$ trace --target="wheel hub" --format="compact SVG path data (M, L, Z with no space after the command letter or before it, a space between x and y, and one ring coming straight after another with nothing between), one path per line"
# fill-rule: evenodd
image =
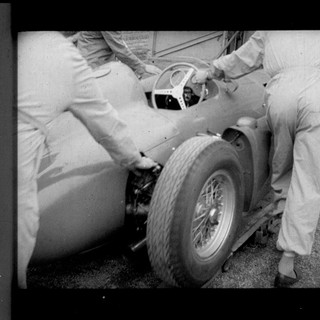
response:
M209 221L212 226L219 224L218 217L219 211L217 207L215 207L211 209L209 215Z
M216 173L211 176L204 185L200 193L196 207L192 230L192 238L194 247L198 255L202 257L207 257L214 253L220 246L224 239L224 235L228 229L232 218L230 212L233 208L234 204L234 197L232 196L233 188L229 178L223 171L218 174Z

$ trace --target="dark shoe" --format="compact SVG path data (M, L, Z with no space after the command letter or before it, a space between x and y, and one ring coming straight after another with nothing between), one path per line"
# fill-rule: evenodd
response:
M301 275L299 271L296 269L294 269L295 275L296 273L296 278L294 278L284 275L279 272L277 274L274 281L274 287L277 288L287 288L296 283L301 279Z

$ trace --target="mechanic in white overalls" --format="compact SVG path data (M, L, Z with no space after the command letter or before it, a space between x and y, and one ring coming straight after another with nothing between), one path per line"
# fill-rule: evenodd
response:
M274 285L278 287L287 287L298 281L300 277L294 265L295 255L310 255L319 218L320 206L320 31L264 31L254 33L244 45L230 54L213 61L213 66L208 70L200 70L196 76L198 82L202 83L209 79L218 79L227 78L236 79L261 67L270 75L271 79L266 88L267 121L274 138L274 155L272 161L272 178L271 182L275 197L275 203L283 198L287 198L282 218L281 226L277 242L277 248L283 251ZM284 177L292 169L292 174L289 186L284 185Z
M99 89L91 69L74 45L58 32L23 32L18 34L18 175L18 287L26 288L26 273L28 264L34 250L39 223L39 211L37 193L37 174L45 145L47 130L47 125L64 111L69 111L83 123L95 139L99 143L106 149L116 163L131 170L152 168L157 165L153 160L141 156L136 146L128 134L125 123L120 120L117 112L103 96Z
M137 57L129 48L123 39L120 31L82 31L69 38L78 48L83 57L86 59L90 67L94 69L108 62L118 60L127 65L134 71L140 79L144 73L157 74L161 73L161 69L151 64L146 64Z

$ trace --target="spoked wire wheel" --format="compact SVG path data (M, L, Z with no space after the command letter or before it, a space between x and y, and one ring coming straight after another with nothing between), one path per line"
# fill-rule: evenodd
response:
M229 256L238 234L243 206L243 181L242 170L236 150L226 141L218 137L206 136L199 136L190 139L181 144L171 156L165 165L156 184L152 197L147 222L147 247L150 262L155 272L163 281L172 286L185 287L201 287L215 275Z
M200 193L196 206L194 219L192 225L192 243L197 254L202 258L209 258L215 252L216 252L223 243L230 230L233 218L233 214L235 207L236 196L235 195L236 191L231 177L226 170L218 170L207 180Z

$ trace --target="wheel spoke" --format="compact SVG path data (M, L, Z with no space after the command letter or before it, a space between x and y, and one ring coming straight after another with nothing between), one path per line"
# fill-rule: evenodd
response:
M153 92L156 94L161 95L172 95L173 91L172 89L157 89Z
M204 222L206 222L207 219L205 218L200 222L199 222L197 226L194 228L192 232L194 233L195 232L202 226Z
M202 218L206 215L206 212L205 212L202 214L197 216L194 220L194 222Z
M194 69L192 68L190 68L183 79L179 84L178 86L179 86L183 88L191 76L194 71Z
M207 224L209 217L210 209L214 203L215 202L215 198L214 196L218 188L218 185L212 186L212 183L208 183L204 191L201 195L200 197L201 197L199 202L203 204L205 206L201 206L201 210L194 220L194 223L200 219L202 219L193 230L193 243L196 245L198 242L202 246L202 242L206 241L206 239L209 233L209 237L210 235L210 231L213 227ZM196 231L198 233L195 235ZM211 181L209 182L213 182L215 181ZM199 237L200 235L200 239L199 241Z
M222 227L224 230L226 224L222 221L229 221L224 216L229 214L223 209L225 200L224 196L227 190L230 190L230 186L224 175L217 175L217 174L208 179L201 192L197 201L196 214L193 221L192 238L192 242L195 248L201 255L208 254L203 252L211 252L212 248L217 248L221 240L219 240L223 234L219 231Z
M200 236L201 232L199 232L194 236L192 241L195 246L196 246L197 240L198 242L198 237Z
M205 200L204 201L207 206L211 206L215 202L217 198L216 195L219 188L220 187L219 184L216 184L213 188L212 183L209 183L206 187L205 191L201 194L201 198L205 198ZM215 182L214 180L213 182Z
M178 99L179 104L182 110L185 110L186 108L185 102L181 94L177 99Z

